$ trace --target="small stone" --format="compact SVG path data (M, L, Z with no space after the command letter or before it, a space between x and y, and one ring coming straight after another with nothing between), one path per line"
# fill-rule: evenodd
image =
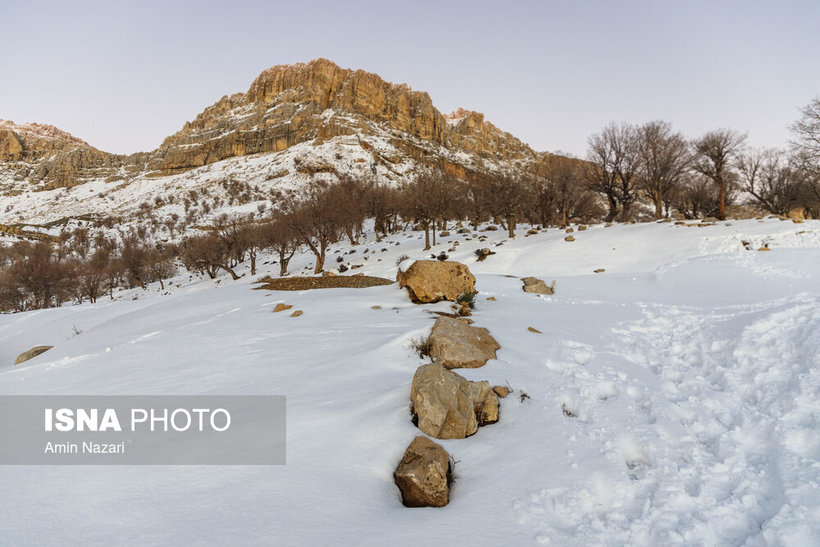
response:
M539 330L534 328L535 327L529 326L528 329L528 331L535 333L543 333Z
M497 300L496 297L492 296L491 296L487 298L487 301L495 301Z
M377 310L381 309L381 306L377 305L375 305L370 307L372 308L370 309Z
M576 240L575 239L574 236L570 236L572 235L565 237L564 240L568 242L572 242Z
M501 398L505 398L509 395L510 391L510 389L506 387L502 386L493 386L492 390L497 396Z
M605 272L605 269L603 268L599 268L595 270L594 269L594 273L601 273Z
M292 308L294 306L281 303L277 303L273 311L275 313L287 310Z
M302 315L304 311L300 310L295 310L291 315L291 317L297 317Z

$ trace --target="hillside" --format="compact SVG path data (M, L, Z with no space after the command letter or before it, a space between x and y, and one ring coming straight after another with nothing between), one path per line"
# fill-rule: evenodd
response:
M298 188L311 179L335 180L342 173L376 177L381 181L393 184L421 166L432 166L462 178L471 173L487 173L511 166L541 161L546 155L534 151L513 136L496 128L479 113L460 109L447 116L438 111L427 93L411 90L408 85L388 83L375 74L341 68L324 58L307 63L275 66L261 73L246 91L221 98L151 152L122 156L99 151L80 139L51 126L0 121L0 191L5 206L0 211L0 224L44 224L78 216L132 216L144 202L160 217L182 213L181 207L164 209L154 201L203 189L225 199L226 193L220 185L249 185L244 211L252 211L269 200L272 193ZM217 207L223 212L234 212L230 207Z
M468 265L477 277L476 325L488 328L501 345L497 358L479 369L459 371L469 379L510 386L516 391L501 402L500 420L467 439L440 441L457 461L450 505L440 509L403 508L391 474L416 430L408 410L411 377L421 361L410 341L429 332L435 312L449 309L446 303L415 306L398 286L289 292L252 290L255 278L205 280L180 274L161 292L158 286L115 292L116 300L0 316L0 394L282 394L287 396L287 466L253 467L0 467L0 535L6 543L59 543L65 538L91 545L129 542L141 544L417 545L455 536L464 544L813 545L820 541L818 410L820 353L820 220L794 223L771 218L711 224L656 223L589 227L568 243L556 228L527 237L525 225L511 241L502 230L450 234L433 249ZM330 254L359 273L394 278L398 257L424 258L419 232L398 232L378 244L369 230L362 245L334 244ZM529 275L556 281L556 294L544 297L523 293L519 277ZM22 365L12 366L15 355L36 344L55 345L52 350ZM305 251L292 259L291 272L309 271L313 258ZM305 312L299 318L271 311L281 301ZM478 263L472 251L487 246L498 253ZM259 275L278 272L266 255Z

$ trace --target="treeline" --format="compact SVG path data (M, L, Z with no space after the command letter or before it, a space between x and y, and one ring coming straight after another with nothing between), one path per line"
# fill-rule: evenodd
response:
M117 232L115 223L102 221L93 232L87 225L61 234L57 241L19 242L0 249L0 311L22 311L98 299L121 288L143 287L157 281L161 287L182 268L213 278L223 271L238 279L237 266L247 261L251 275L256 275L259 253L272 253L281 275L286 275L291 258L302 248L314 255L314 273L323 272L329 246L343 239L358 244L366 218L373 219L377 241L395 231L412 226L425 232L424 250L436 244L436 233L454 221L469 222L475 227L489 220L503 226L513 238L518 223L546 226L583 222L661 218L675 213L687 218L706 216L725 218L726 209L745 194L756 209L781 216L797 209L806 216L820 217L820 99L802 109L802 116L792 127L794 139L788 150L748 150L744 136L732 130L716 130L689 141L665 122L651 122L643 125L611 124L590 138L588 154L584 160L553 154L529 165L513 165L493 173L470 173L464 180L435 169L423 170L397 187L380 184L375 177L340 176L336 184L314 180L296 195L275 194L252 214L215 217L208 225L192 227L193 217L186 223L188 236L176 242L158 239L161 228L173 236L178 217L144 223L134 230ZM233 184L238 200L252 189Z
M608 206L606 221L630 219L635 203L648 202L654 207L654 217L658 219L675 211L689 219L706 215L725 220L727 207L737 202L742 197L761 210L775 215L785 215L798 208L801 214L817 218L820 213L820 98L801 109L801 116L791 127L793 138L788 149L752 149L746 146L746 136L732 129L720 129L708 132L699 138L688 140L667 122L656 121L640 125L612 123L590 137L588 143L586 185L605 199Z

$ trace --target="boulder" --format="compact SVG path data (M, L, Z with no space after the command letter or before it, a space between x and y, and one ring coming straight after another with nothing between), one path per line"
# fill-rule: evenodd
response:
M496 351L501 347L486 328L474 327L462 320L444 316L439 316L428 339L429 354L432 359L448 369L459 368L477 368L483 366L488 360L496 357Z
M396 279L401 287L406 287L412 301L416 303L431 303L443 300L456 301L461 294L475 292L475 278L464 264L451 261L422 260L414 262L406 271L399 269Z
M417 436L408 447L402 459L399 463L394 473L394 480L401 493L403 504L408 507L441 507L446 506L449 500L449 486L452 481L452 473L449 454L438 444L423 436Z
M554 294L554 283L548 287L543 280L533 277L526 277L522 279L524 292L531 293L551 295Z
M498 397L487 381L469 382L474 402L474 410L479 426L495 423L499 420L499 406Z
M411 400L419 429L428 435L441 439L465 438L475 433L478 427L475 411L475 402L470 384L466 379L436 363L419 366L414 376L411 391Z
M36 346L27 351L22 353L16 358L15 365L17 365L29 360L47 351L54 346L44 345L42 346Z

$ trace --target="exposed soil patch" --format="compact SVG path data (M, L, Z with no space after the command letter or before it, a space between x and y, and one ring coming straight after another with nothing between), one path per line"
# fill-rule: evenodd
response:
M334 288L364 288L368 287L392 284L396 282L385 278L368 276L322 276L318 277L296 277L278 278L274 279L267 277L260 279L259 282L264 284L255 288L266 290L286 290L295 291L315 289Z

